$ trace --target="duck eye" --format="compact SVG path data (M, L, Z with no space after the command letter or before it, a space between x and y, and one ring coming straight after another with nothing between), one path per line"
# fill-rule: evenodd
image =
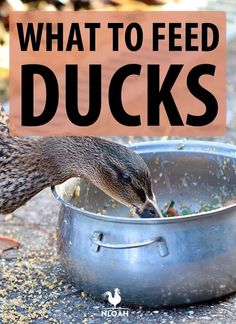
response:
M126 173L122 173L121 175L121 179L125 182L127 183L131 183L132 181L131 177L127 174Z

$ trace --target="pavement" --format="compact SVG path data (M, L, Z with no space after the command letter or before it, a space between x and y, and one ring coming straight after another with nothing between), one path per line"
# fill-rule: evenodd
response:
M231 324L236 323L236 293L214 301L186 307L166 309L162 308L147 310L140 308L129 308L129 318L101 317L101 308L109 306L93 299L69 282L67 276L58 259L56 248L56 230L59 207L58 203L52 195L50 189L46 189L37 195L28 203L12 214L5 216L0 216L0 235L5 235L16 238L21 244L19 250L9 251L0 256L0 323L10 324L15 323L34 323L38 324L45 323L87 323L91 324L110 323L129 323L133 324L160 323L176 324L181 323L196 323ZM227 133L225 137L217 138L210 138L210 140L236 144L236 59L236 41L231 40L228 45L227 78L228 93L227 98ZM150 140L150 138L113 138L120 142ZM233 1L224 1L229 3Z

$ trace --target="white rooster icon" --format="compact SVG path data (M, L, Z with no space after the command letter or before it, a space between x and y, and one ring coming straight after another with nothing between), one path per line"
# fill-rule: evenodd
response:
M115 288L114 291L114 297L113 297L111 292L109 291L106 292L102 295L105 297L109 296L108 297L108 302L113 305L114 308L116 308L116 307L121 301L120 291L119 288Z

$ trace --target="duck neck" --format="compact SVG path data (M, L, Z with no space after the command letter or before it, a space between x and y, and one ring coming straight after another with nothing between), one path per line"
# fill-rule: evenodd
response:
M101 158L101 153L94 143L94 139L87 137L74 138L66 137L43 137L35 139L29 138L14 138L8 137L8 144L3 147L6 149L5 160L2 161L4 172L0 172L0 213L10 213L25 203L36 194L47 187L59 184L70 178L79 176L84 177L90 180L92 176L96 176L95 166L96 162L93 160Z
M40 142L44 164L47 164L47 169L50 173L50 177L53 185L60 183L72 177L84 177L91 181L91 174L95 178L96 169L103 159L103 151L102 146L105 141L99 138L89 137L53 137L49 138L41 138Z

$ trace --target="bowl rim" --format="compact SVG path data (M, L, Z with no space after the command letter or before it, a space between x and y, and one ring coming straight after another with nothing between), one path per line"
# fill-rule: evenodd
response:
M199 153L208 153L215 154L224 152L227 157L236 158L236 147L235 145L217 142L206 141L202 140L185 140L170 140L150 141L137 143L130 145L126 145L139 154L144 153L150 153L151 148L161 149L161 152L187 152L196 151L196 146ZM99 214L82 209L74 205L62 198L62 196L58 193L57 188L61 184L51 187L51 190L55 198L63 205L72 209L78 212L78 216L84 216L104 221L111 222L138 224L155 224L174 223L184 221L193 221L202 218L210 217L215 216L225 216L224 211L229 211L236 208L236 203L228 206L223 207L213 210L185 216L177 216L162 218L150 218L146 219L125 217L119 217L108 215Z

